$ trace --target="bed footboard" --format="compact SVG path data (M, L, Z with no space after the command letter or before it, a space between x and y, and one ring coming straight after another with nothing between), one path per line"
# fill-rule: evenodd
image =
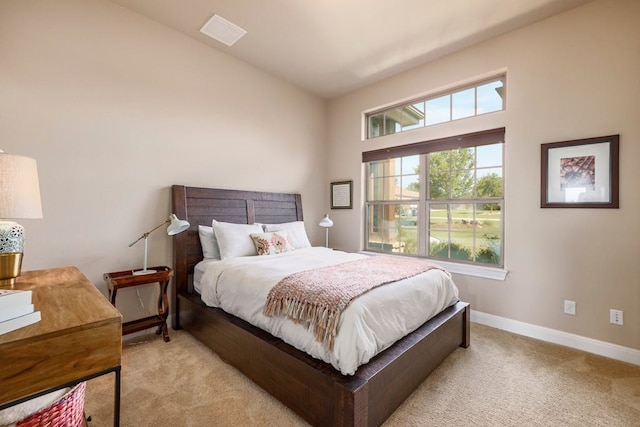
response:
M207 307L192 295L180 295L181 317L181 326L218 354L220 358L236 368L312 425L319 426L374 426L382 424L445 358L458 347L467 347L469 343L469 304L461 302L447 309L358 369L354 376L344 376L329 365L295 349L281 340L219 309Z

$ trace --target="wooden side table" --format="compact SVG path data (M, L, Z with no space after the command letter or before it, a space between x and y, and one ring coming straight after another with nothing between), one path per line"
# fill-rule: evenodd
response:
M122 335L128 334L157 326L156 335L162 333L165 342L170 342L166 321L169 313L169 305L167 291L170 280L174 273L170 267L162 266L149 268L157 272L147 274L135 275L133 270L129 270L117 272L106 273L102 276L108 285L109 293L109 298L112 305L116 307L116 296L119 289L155 283L159 284L158 309L158 313L155 315L123 323L122 328Z

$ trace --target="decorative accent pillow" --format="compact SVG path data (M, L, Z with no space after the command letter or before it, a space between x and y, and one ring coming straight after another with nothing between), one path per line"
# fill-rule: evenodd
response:
M262 233L263 231L261 226L257 224L240 224L221 222L213 220L212 227L218 243L220 254L220 258L223 260L237 257L257 255L256 248L250 235L253 233Z
M292 246L296 249L302 249L311 247L304 225L304 221L297 221L278 224L265 224L264 227L266 232L286 231L288 239Z
M203 254L204 259L220 259L220 252L218 242L212 227L205 226L199 225L198 229L199 231L199 236Z
M282 231L280 232L254 233L251 234L258 255L272 255L294 250L294 247L289 243L286 232Z

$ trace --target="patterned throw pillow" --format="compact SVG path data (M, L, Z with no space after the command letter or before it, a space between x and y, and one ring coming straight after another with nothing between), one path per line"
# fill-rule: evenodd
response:
M294 248L291 244L288 239L287 233L282 231L277 232L257 233L252 233L251 236L255 245L258 255L272 255L294 250Z

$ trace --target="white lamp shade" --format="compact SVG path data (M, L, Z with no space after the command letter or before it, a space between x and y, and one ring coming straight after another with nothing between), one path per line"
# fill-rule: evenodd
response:
M190 227L190 223L185 220L179 220L175 214L171 214L170 219L170 224L167 228L167 234L171 236L178 234L184 231Z
M320 221L319 226L327 228L328 227L332 227L333 225L333 221L329 218L328 214L325 214L324 218Z
M42 210L36 160L22 156L4 154L0 154L0 218L4 219L27 218L42 218Z

